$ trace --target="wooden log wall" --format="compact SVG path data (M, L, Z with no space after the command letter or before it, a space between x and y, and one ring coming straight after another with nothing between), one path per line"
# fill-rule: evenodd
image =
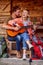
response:
M7 22L8 18L9 20L10 14L10 0L0 0L0 24L6 22ZM4 34L5 32L5 30L0 28L0 34Z
M30 15L31 21L35 22L40 21L42 21L43 23L43 0L0 0L0 24L4 22L7 22L10 16L10 11L12 8L13 7L16 5L20 6L22 8L20 9L28 8L30 12ZM0 29L0 33L3 33L4 30L2 29Z
M43 16L43 4L42 6L43 2L43 1L39 0L13 0L12 4L13 2L13 6L17 5L21 7L22 9L26 8L29 9L30 13L31 18L32 17L36 16L34 17L39 16ZM16 3L16 4L15 5L15 3Z

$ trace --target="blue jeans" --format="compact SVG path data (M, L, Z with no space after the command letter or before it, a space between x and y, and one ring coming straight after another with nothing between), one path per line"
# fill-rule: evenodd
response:
M23 43L23 49L27 49L27 43L26 42L27 40L30 40L27 32L25 32L21 34L16 36L16 37L10 37L9 35L8 38L9 41L16 41L16 49L17 51L20 51L20 44L21 42ZM22 40L22 41L21 40Z
M23 45L23 49L27 49L27 45L26 41L29 40L30 40L30 38L27 32L23 32L25 33L20 34L22 41Z
M8 36L8 40L11 41L16 41L16 50L19 51L20 51L20 43L21 39L19 35L18 35L14 37Z

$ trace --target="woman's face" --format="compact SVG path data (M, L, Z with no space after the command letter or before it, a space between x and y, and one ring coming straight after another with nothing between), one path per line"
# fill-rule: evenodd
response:
M23 18L27 18L28 16L28 11L27 10L23 10L22 15Z

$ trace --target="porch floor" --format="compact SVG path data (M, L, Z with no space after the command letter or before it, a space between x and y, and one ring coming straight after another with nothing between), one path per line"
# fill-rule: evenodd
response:
M43 65L43 60L33 60L31 64L29 63L29 59L26 60L14 58L1 58L0 61L0 65Z

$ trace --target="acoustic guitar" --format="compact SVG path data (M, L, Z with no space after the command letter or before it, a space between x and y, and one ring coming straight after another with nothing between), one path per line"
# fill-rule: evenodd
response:
M17 35L26 31L26 28L32 27L30 26L24 26L23 23L19 23L17 24L21 27L20 28L18 31L7 29L7 33L9 36L13 36L12 37Z
M19 35L17 34L25 32L25 29L22 27L25 26L21 23L18 23L19 27L20 25L21 27L18 31L7 29L7 33L8 35L13 37L14 36Z

